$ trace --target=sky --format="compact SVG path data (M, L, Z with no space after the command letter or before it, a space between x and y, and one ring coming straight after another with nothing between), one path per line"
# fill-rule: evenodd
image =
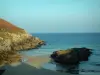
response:
M0 0L0 18L2 18L10 22L15 25L24 29L31 33L91 33L100 32L100 0Z

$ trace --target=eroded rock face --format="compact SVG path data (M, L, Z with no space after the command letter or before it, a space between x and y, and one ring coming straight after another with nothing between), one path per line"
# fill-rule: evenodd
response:
M30 49L37 48L44 44L44 41L40 40L38 37L34 37L26 32L25 30L15 26L8 22L2 19L0 19L0 65L4 64L8 64L12 62L17 61L21 59L21 56L16 52L19 50L26 50Z
M53 54L51 54L51 58L56 62L62 64L77 64L82 61L88 61L88 58L92 52L91 53L91 49L85 48L70 48L72 49L65 50L61 50L53 52Z
M0 37L0 49L5 50L12 50L10 49L17 50L25 50L35 48L43 44L44 42L38 38L36 37L34 37L26 33L18 33L18 34L6 32L0 32L0 34L3 34L1 35L5 37Z
M10 51L0 51L0 66L4 66L6 64L11 64L17 62L19 62L21 59L21 55L15 51L12 51L8 50Z

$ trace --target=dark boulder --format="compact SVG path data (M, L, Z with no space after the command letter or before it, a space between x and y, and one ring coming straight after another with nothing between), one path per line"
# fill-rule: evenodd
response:
M70 48L72 49L65 50L61 50L53 52L53 54L51 54L51 57L55 62L63 64L76 64L82 61L87 61L88 59L88 58L92 52L91 53L91 49L85 48Z

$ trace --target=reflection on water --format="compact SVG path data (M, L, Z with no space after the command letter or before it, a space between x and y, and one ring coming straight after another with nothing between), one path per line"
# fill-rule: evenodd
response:
M64 73L73 74L79 74L79 64L69 65L64 65L53 62L48 62L50 63L45 63L42 67L46 69L47 69L60 72Z
M43 68L51 70L60 72L68 74L69 74L73 75L71 74L80 75L82 74L83 75L89 74L92 75L90 74L96 75L100 74L100 66L98 66L92 63L89 63L88 61L86 62L81 62L80 64L68 65L63 65L56 63L53 62L53 63L50 62L45 64L42 66Z
M79 74L79 69L78 71L79 67L79 64L71 65L66 65L56 64L56 71L63 72L65 72L73 74Z

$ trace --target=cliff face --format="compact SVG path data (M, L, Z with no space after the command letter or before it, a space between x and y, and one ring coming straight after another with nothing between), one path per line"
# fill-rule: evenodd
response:
M38 38L36 37L34 37L26 32L25 30L15 26L8 22L2 19L0 19L0 65L12 63L12 62L21 60L21 55L20 55L16 52L19 50L26 50L34 48L37 48L43 44L44 44L44 42Z

